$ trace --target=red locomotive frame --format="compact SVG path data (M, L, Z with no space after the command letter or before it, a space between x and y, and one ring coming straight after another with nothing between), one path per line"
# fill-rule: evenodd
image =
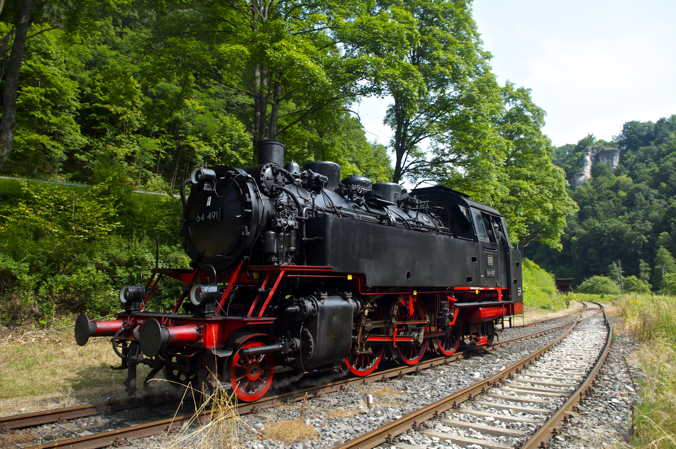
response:
M234 268L218 275L216 279L198 269L154 269L145 287L145 295L137 310L121 312L114 321L90 321L82 314L76 327L78 342L83 344L91 336L112 336L115 342L127 348L130 342L139 341L139 329L151 319L157 322L156 331L163 347L182 347L176 357L194 357L186 348L213 354L212 366L226 379L240 400L255 401L267 393L272 385L275 364L274 341L270 331L278 317L265 314L284 280L299 279L325 279L342 280L355 297L364 298L370 296L394 297L394 310L389 333L375 333L367 335L364 341L372 349L363 353L356 352L343 363L351 373L358 376L366 376L378 368L387 347L396 352L401 363L414 365L421 361L430 348L444 356L453 356L467 335L455 331L460 323L477 330L471 334L469 342L477 346L491 344L492 338L484 324L522 313L522 303L503 299L509 297L508 288L462 286L443 289L386 289L377 291L365 288L365 276L358 273L340 273L327 266L293 265L248 265L242 260ZM200 282L225 283L225 288L216 306L218 313L226 312L232 294L236 287L245 286L256 289L257 293L244 316L219 315L204 317L178 313L191 286ZM178 280L183 284L184 292L176 301L170 313L143 312L146 305L152 298L163 275ZM430 297L447 299L450 311L448 329L442 329L432 323L424 308L423 300ZM424 330L424 337L415 337L404 331L412 328Z

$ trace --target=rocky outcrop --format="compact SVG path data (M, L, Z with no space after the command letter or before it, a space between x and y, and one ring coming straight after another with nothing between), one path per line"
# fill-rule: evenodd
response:
M620 149L613 147L588 147L585 151L583 158L583 163L580 170L573 180L573 186L579 186L592 178L592 169L594 165L601 163L608 165L610 168L614 169L618 166L620 158Z

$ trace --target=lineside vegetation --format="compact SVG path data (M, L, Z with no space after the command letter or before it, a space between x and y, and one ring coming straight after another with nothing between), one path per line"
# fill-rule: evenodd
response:
M627 362L639 366L643 374L638 380L639 394L639 401L635 408L633 417L634 431L631 442L632 447L642 449L671 449L676 447L676 296L663 296L639 294L606 295L576 294L566 295L572 300L589 300L602 301L618 308L622 323L621 331L632 337L639 345Z

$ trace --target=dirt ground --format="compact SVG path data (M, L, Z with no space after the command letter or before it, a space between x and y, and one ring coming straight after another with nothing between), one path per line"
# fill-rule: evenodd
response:
M11 328L0 328L0 416L92 402L125 395L122 383L125 377L125 371L111 370L111 366L119 366L119 360L112 349L108 338L93 339L84 347L77 346L74 340L72 325L49 329L36 329L28 327Z
M568 308L556 311L551 311L532 307L524 306L524 313L523 318L517 315L514 319L514 325L528 324L537 321L555 318L567 315L579 311L583 307L581 303L575 301L571 301Z

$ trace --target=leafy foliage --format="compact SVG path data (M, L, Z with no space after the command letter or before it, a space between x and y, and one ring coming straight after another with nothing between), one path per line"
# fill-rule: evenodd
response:
M148 271L154 264L154 237L158 238L163 263L180 266L187 263L186 257L176 243L178 216L177 200L173 199L174 208L169 207L165 198L145 195L134 197L129 189L121 189L110 179L91 187L68 187L22 182L13 201L3 201L0 216L0 295L3 305L0 309L0 318L4 321L20 321L31 317L45 323L59 313L70 311L84 311L103 316L118 308L115 302L116 292L122 285L139 282L148 275ZM172 229L158 230L157 225L168 220Z
M510 232L515 235L521 246L527 246L531 243L537 242L557 249L561 248L560 240L569 217L577 211L577 206L568 194L566 181L562 170L553 164L551 156L552 148L551 143L541 130L544 125L544 111L534 104L527 89L516 87L508 83L503 90L503 97L506 107L499 126L501 137L506 141L505 172L501 179L508 191L495 202L510 221Z
M619 294L621 291L619 286L611 279L605 276L593 276L587 279L586 279L577 287L576 291L583 293L610 294Z
M676 273L676 262L668 249L663 247L659 247L656 253L653 273L653 277L655 285L658 289L662 289L666 288L666 280L668 275Z
M628 292L641 293L650 293L650 286L645 280L641 279L633 275L631 275L624 278L623 285L624 290Z
M369 144L358 121L347 112L347 105L353 101L366 63L339 51L336 31L365 8L338 7L324 1L312 5L297 1L274 2L242 1L223 4L216 2L139 2L110 2L97 10L95 2L84 2L76 12L65 2L57 2L52 9L35 6L31 37L21 69L14 148L2 170L9 174L89 182L98 168L115 165L127 172L136 187L156 191L173 191L196 165L226 165L245 166L253 162L252 141L264 138L282 138L287 145L289 158L302 162L330 157L345 165L346 172L372 175L379 180L389 175L389 158L383 150ZM12 34L12 24L0 22L0 33Z
M669 295L676 295L676 273L667 273L664 278L663 289L664 294Z
M534 262L528 259L524 259L522 264L523 270L524 296L524 304L528 306L552 310L563 308L566 306L566 302L558 292L555 283L554 277Z
M591 179L572 191L572 196L579 206L579 212L570 220L562 240L562 251L557 253L541 247L537 247L532 257L544 266L562 276L583 279L596 274L605 274L612 263L618 263L624 274L637 276L649 283L658 291L663 289L663 275L676 271L672 255L676 248L676 208L674 184L676 180L676 115L653 122L627 122L615 143L621 150L619 166L614 170L604 164L594 164ZM573 167L565 165L566 157L575 159L574 155L590 146L601 146L610 144L588 136L576 145L561 147L555 153L557 160L563 164L567 173L575 173ZM621 279L616 272L614 278Z

